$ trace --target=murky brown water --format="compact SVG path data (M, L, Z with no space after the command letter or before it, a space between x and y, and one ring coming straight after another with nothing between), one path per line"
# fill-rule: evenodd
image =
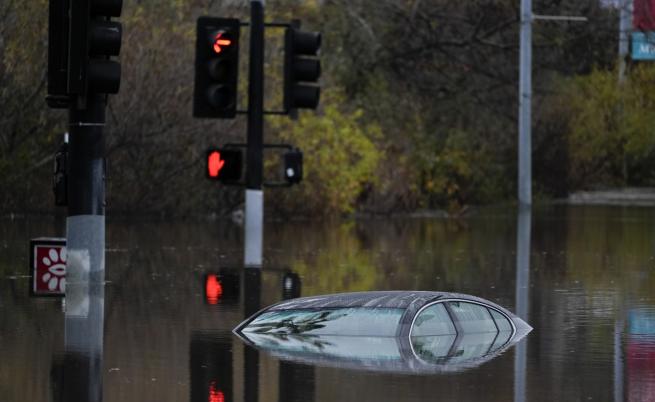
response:
M97 373L63 358L65 331L62 299L28 297L28 245L30 237L62 235L63 223L52 220L0 220L0 398L3 402L50 401L62 396L62 373L82 387L98 387L104 401L359 401L401 400L516 401L655 401L655 209L643 208L563 207L538 208L520 222L515 210L489 209L461 221L398 218L325 223L307 222L268 222L265 235L265 266L254 287L246 288L242 276L236 298L225 292L215 305L209 304L205 294L205 275L241 267L243 229L229 222L173 223L108 221L103 351ZM408 289L458 291L486 298L519 313L535 328L527 338L501 355L476 367L455 373L420 375L382 373L283 362L245 346L231 331L251 309L279 301L283 298L282 279L289 271L300 275L302 296L347 291ZM248 295L258 288L259 300Z

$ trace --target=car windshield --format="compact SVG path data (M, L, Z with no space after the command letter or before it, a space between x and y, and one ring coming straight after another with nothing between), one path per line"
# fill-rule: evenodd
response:
M399 322L404 310L395 308L361 308L304 309L284 310L275 310L265 312L256 318L242 330L247 333L270 334L334 335L365 336L395 336L397 331Z

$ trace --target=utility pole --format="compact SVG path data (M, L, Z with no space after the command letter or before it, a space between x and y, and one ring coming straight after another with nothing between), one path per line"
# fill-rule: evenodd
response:
M632 28L632 16L633 0L621 0L619 4L619 41L618 45L619 61L619 83L624 81L626 69L626 59L629 52L629 35Z
M556 16L536 15L532 13L532 0L521 0L520 58L519 95L519 120L518 157L519 161L518 172L518 196L519 204L528 206L532 204L532 170L531 117L532 83L532 21L537 20L587 22L587 17L565 16Z
M531 152L532 148L531 141L531 108L532 86L531 80L532 58L532 0L521 0L520 58L519 95L519 137L518 141L519 145L518 150L519 167L518 178L518 194L519 204L524 205L531 205L532 201L532 165Z
M530 272L531 228L531 220L532 214L530 205L519 205L517 221L516 266L515 305L515 314L527 323L529 316ZM526 378L527 362L527 345L528 339L523 339L516 346L515 352L514 375L514 402L523 402L527 400L526 396L527 384Z
M264 0L251 0L251 22L249 77L249 88L247 134L247 159L245 205L245 229L244 266L248 268L261 268L262 264L263 230L263 191L262 187L263 177L263 101L264 79L263 69L264 49Z

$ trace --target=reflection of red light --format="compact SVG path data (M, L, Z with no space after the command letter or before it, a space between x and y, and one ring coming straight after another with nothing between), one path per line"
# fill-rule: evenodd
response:
M209 154L208 159L208 172L210 177L216 178L219 174L225 163L225 160L222 160L221 157L220 152L214 151Z
M221 296L223 291L222 286L220 282L215 274L211 274L207 276L206 283L206 299L208 303L213 305L217 304Z
M217 389L215 381L211 381L209 385L209 387L208 402L225 402L225 398L223 393L222 391Z
M219 53L223 50L223 47L227 47L227 46L231 45L231 40L222 37L223 33L219 32L214 38L213 47L214 52L218 54Z

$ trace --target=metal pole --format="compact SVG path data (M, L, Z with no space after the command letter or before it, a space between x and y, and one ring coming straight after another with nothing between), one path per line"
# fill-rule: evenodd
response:
M622 0L619 5L619 41L618 45L619 61L619 83L623 82L625 76L626 64L626 60L629 50L629 34L632 27L632 8L633 0Z
M246 345L244 349L244 402L259 402L259 351L252 346ZM261 309L261 270L245 270L244 275L244 318L248 318Z
M263 106L264 76L263 72L264 50L264 0L252 0L251 5L251 23L249 81L247 144L246 192L245 197L246 204L244 262L245 267L262 268L263 221L263 192L262 188L263 174Z
M531 186L532 182L531 139L531 106L532 86L531 82L532 56L532 0L521 0L521 21L520 44L519 110L519 149L518 198L520 204L531 205L532 199L532 191Z
M531 210L529 206L521 205L519 209L517 223L517 248L516 271L516 289L515 291L516 303L515 311L518 316L528 323L529 309L529 289L531 234ZM528 339L523 339L517 344L515 350L514 381L514 402L522 402L526 401L527 368L527 345Z
M105 95L94 94L87 97L86 107L82 109L77 107L76 102L71 106L69 117L68 192L67 241L68 256L79 254L84 257L79 259L67 258L67 286L77 280L85 282L103 283L105 263L105 169L103 128L105 121Z
M102 353L104 318L105 240L105 155L103 129L105 122L106 95L92 94L86 98L86 107L82 108L78 107L77 102L72 102L69 112L68 179L68 215L66 219L66 333L65 344L67 350L77 351L68 357L84 367L84 375L88 376L82 389L72 381L64 383L65 401L86 400L93 402L102 400Z
M623 373L624 367L624 358L622 350L622 338L624 323L620 317L617 317L615 322L614 331L614 345L613 368L613 402L620 402L624 400L624 377ZM621 312L616 314L621 314Z

